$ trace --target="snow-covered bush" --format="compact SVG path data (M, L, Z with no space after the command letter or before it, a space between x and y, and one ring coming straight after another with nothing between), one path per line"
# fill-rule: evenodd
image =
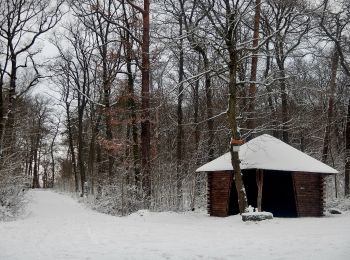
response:
M23 210L26 202L25 197L25 193L30 185L30 183L26 177L21 175L17 176L7 176L9 175L0 177L0 221L6 220L10 220L14 218L20 214Z
M84 199L86 203L90 204L92 208L100 212L112 215L124 216L136 211L142 207L141 199L137 199L141 196L140 194L133 185L125 185L122 187L113 184L111 185L104 185L99 195L95 196L90 196Z
M346 197L344 198L338 198L330 199L326 200L326 210L333 209L331 208L337 209L343 211L350 211L350 197Z
M160 164L152 173L152 193L150 211L179 211L198 210L205 209L207 205L206 191L207 183L207 179L205 174L197 175L194 169L188 172L183 172L181 207L177 207L177 193L176 164ZM144 193L135 185L127 183L134 181L130 177L133 173L130 169L119 167L118 171L112 181L106 179L99 183L93 182L95 186L91 187L91 181L87 183L89 192L87 197L78 199L84 203L88 204L92 208L100 212L113 215L124 216L148 207L144 203ZM65 185L63 180L59 178L55 186L57 190L66 192L70 191L69 186Z

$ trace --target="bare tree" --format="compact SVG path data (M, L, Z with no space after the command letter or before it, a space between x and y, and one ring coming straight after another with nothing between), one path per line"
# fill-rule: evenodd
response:
M39 176L40 156L40 151L44 143L44 139L49 132L47 125L50 111L48 106L49 100L43 98L38 96L33 99L32 110L33 112L31 122L32 120L31 136L32 134L33 141L32 146L33 144L33 173L32 188L40 188Z
M213 148L214 140L214 127L213 100L213 92L211 84L211 77L210 72L211 72L209 56L209 45L206 41L205 35L209 36L201 23L206 24L202 21L207 17L204 15L195 11L200 8L200 1L179 1L181 9L181 15L183 18L183 23L186 30L186 36L193 50L199 54L202 58L203 62L203 68L205 79L206 107L207 116L208 138L208 142L207 146L208 152L208 161L214 160L214 146Z
M267 2L269 6L269 13L263 17L268 15L271 21L265 21L266 26L268 26L270 32L275 32L275 35L272 39L274 48L275 58L278 70L278 79L280 87L281 107L281 112L282 138L284 142L289 143L289 135L288 130L291 118L288 109L288 85L286 69L286 61L302 42L302 40L309 31L310 27L310 19L303 11L306 7L305 1L289 1L269 0Z
M221 49L227 51L228 58L226 62L228 66L228 90L229 94L227 115L231 136L231 141L230 148L231 158L234 174L234 182L237 190L239 209L240 213L243 213L248 205L240 165L239 155L237 147L241 144L241 140L237 122L237 93L238 83L237 74L242 47L240 45L239 30L246 12L250 6L250 2L245 0L242 4L238 1L233 1L233 2L224 0L219 2L209 1L207 3L201 2L201 5L210 22L213 29L222 38L222 42L226 45Z
M255 117L256 117L255 113L256 91L257 71L258 61L257 50L254 50L251 63L251 67L250 80L251 82L249 86L249 98L248 111L247 128L250 130L254 130L255 126L256 126ZM253 48L257 48L259 43L259 32L260 22L261 4L261 0L256 0L255 7L254 23L253 36L253 42L252 46ZM251 136L254 137L254 135Z
M13 0L15 1L2 1L0 6L3 11L0 16L0 36L1 46L6 50L1 52L1 56L5 55L4 64L0 65L1 72L0 75L0 92L1 96L0 103L0 140L6 140L5 144L0 143L1 146L12 147L15 138L13 128L15 120L16 106L16 100L38 83L39 79L42 77L39 72L34 57L39 51L34 49L36 43L41 35L52 29L58 22L62 16L61 8L63 0L56 1L54 5L45 0L33 1ZM27 82L23 82L20 90L18 87L18 76L22 71L30 66L35 73ZM3 88L5 79L9 81L9 88L7 98L8 107L6 112L4 111ZM5 134L6 138L2 139Z
M338 62L338 58L347 77L350 77L350 63L348 58L349 52L348 45L348 33L350 29L350 13L349 9L350 5L349 1L341 1L340 3L341 11L336 11L332 10L331 6L328 0L324 0L322 4L323 4L322 13L317 15L319 19L319 23L322 30L328 38L334 43L335 47L335 55L332 64ZM345 133L345 178L344 182L345 191L345 195L350 195L350 189L349 187L350 183L350 144L349 115L349 111L350 101L348 104L348 110L345 122L346 122ZM325 154L327 154L329 138L329 136L327 140L327 132L331 130L326 129L323 151L324 158L327 158ZM332 69L331 85L336 76L336 72ZM329 111L330 110L331 100L332 97L330 97ZM332 68L336 70L336 66L332 66Z
M336 88L336 82L337 72L339 60L339 55L336 49L333 52L331 60L331 72L329 86L328 96L329 96L328 100L327 119L327 123L325 131L323 144L322 153L322 161L326 163L327 161L330 143L331 143L331 132L333 121L334 108L334 104L335 100L334 99Z
M151 105L150 101L151 97L150 88L150 21L150 0L143 0L143 6L139 6L133 0L125 0L135 11L141 15L142 19L142 35L139 39L134 35L130 34L141 46L141 64L140 68L141 72L141 107L142 111L141 120L141 158L141 177L142 187L144 194L144 206L148 209L151 205L151 152L151 130L150 113Z

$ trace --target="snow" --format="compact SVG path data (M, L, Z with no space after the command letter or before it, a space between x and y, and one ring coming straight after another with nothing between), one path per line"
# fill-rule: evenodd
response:
M271 212L267 212L263 211L259 212L255 211L256 212L248 212L241 214L244 215L248 216L250 215L255 216L253 215L260 216L269 216L273 217L273 214Z
M273 214L270 212L247 212L242 214L242 220L245 221L261 221L274 218L273 217Z
M240 147L239 155L241 162L241 169L263 169L270 170L304 172L315 173L336 174L338 171L287 144L276 138L266 134L265 134L251 140ZM197 172L226 171L232 171L233 169L231 162L231 157L230 153L227 153L202 166L195 171Z
M0 223L0 260L9 260L23 259L30 260L43 260L118 259L341 259L350 259L350 213L320 218L275 218L271 220L260 222L242 222L240 215L223 218L210 217L204 213L172 213L168 212L158 213L146 211L138 212L126 217L115 217L99 213L86 208L68 196L49 191L35 190L30 192L31 198L27 216L16 221Z

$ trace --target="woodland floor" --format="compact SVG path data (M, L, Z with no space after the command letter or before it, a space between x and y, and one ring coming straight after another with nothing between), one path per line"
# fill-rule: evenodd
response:
M27 259L59 260L64 259L174 259L333 259L350 259L350 213L319 218L302 218L286 219L278 218L258 223L243 223L238 216L223 218L210 217L203 213L156 213L141 211L126 217L113 217L90 210L70 197L46 190L34 190L29 193L30 201L27 215L15 221L0 223L0 260Z

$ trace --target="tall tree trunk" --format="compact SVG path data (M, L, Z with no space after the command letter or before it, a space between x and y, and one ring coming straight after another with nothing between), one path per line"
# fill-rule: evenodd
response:
M198 152L200 137L200 131L198 123L199 121L199 80L197 80L194 87L193 92L193 106L194 112L193 116L194 120L193 122L195 126L194 129L194 153L196 156L196 166L199 166L200 162L200 156L198 155L199 151ZM193 197L191 205L191 208L194 209L197 201L200 195L201 190L200 183L200 176L198 173L194 173L194 186ZM198 66L198 74L200 71L200 65L199 65ZM199 64L201 63L200 62L200 57L198 63Z
M211 79L209 71L210 67L209 61L206 49L200 44L202 43L197 42L198 40L194 38L192 30L192 25L190 26L184 18L184 24L186 28L187 34L187 38L191 44L193 49L203 58L204 69L205 73L205 82L206 104L207 119L208 135L208 141L207 145L208 155L207 161L210 161L214 159L214 150L213 146L215 134L214 136L214 126L212 96ZM184 6L182 6L183 15L187 15L185 13Z
M16 99L16 90L17 68L17 59L16 55L12 54L11 59L11 66L10 81L8 95L8 108L7 119L5 124L4 139L4 148L6 149L6 153L11 155L14 151L15 147L14 148L15 134L14 127L15 121Z
M183 127L183 112L182 108L183 96L184 86L183 82L184 74L184 63L183 40L182 36L183 32L183 22L182 15L179 19L179 28L180 26L179 33L180 40L179 61L179 69L178 73L179 79L179 86L178 90L177 109L177 151L176 155L177 159L177 176L176 180L177 184L177 208L180 209L182 204L182 188L183 156L183 138L184 134Z
M237 192L239 209L240 213L244 213L244 212L247 207L247 199L241 171L240 166L239 154L238 151L234 151L235 142L239 142L240 136L238 130L236 117L237 95L237 82L236 78L237 64L237 56L234 50L229 50L230 59L229 68L229 89L228 120L231 132L231 146L230 144L231 162L233 167L234 175L234 180Z
M194 117L193 121L195 126L194 131L194 141L195 149L196 153L200 152L198 151L200 138L199 118L199 80L197 80L195 84L193 96L193 106L194 112L193 117ZM196 164L197 162L197 166L200 162L197 159Z
M336 82L337 72L339 61L339 53L335 50L332 57L331 64L331 72L329 85L328 96L328 101L327 120L327 124L326 126L324 138L322 152L322 162L327 162L329 146L330 146L331 138L330 134L331 134L332 125L334 110L334 98L336 87Z
M87 167L88 176L90 183L90 191L92 195L94 192L94 181L95 175L94 177L95 163L96 148L95 150L96 144L96 137L97 135L95 131L95 126L94 124L92 131L89 148L88 163L88 169Z
M110 83L108 79L107 70L108 72L107 63L107 47L106 42L102 48L102 56L103 70L102 74L103 82L103 88L105 111L105 130L106 138L109 142L113 139L112 128L112 117L110 105L110 90L111 92L110 86L111 88ZM112 183L113 175L113 166L114 162L113 157L110 153L110 151L107 151L108 155L108 162L107 169L109 181L109 183Z
M255 135L254 130L256 126L256 116L255 112L256 94L257 88L256 90L257 70L258 58L257 54L258 52L256 49L253 53L251 65L251 71L250 80L251 82L249 88L249 96L248 113L247 128L252 131L252 134L248 137L252 139ZM255 12L254 21L253 45L253 48L257 48L259 43L259 32L260 16L261 4L261 0L256 0Z
M32 177L33 171L33 167L34 151L34 142L33 137L31 137L30 152L29 162L28 171L28 176Z
M133 160L134 182L135 186L139 188L141 183L140 177L139 160L139 148L137 120L135 94L134 85L134 81L132 69L133 54L132 45L132 41L130 36L128 32L125 35L125 43L126 61L126 65L128 76L128 96L129 94L128 103L128 107L130 115L131 123L132 147ZM131 30L127 15L127 12L125 8L125 3L123 0L122 4L123 4L124 19L127 29Z
M131 120L132 141L133 162L134 174L134 183L137 187L139 186L140 178L139 157L139 146L137 120L135 99L134 88L134 84L130 82L129 88L129 92L131 96L131 101L130 105L131 113L132 122ZM133 82L132 75L129 76L129 82L131 77Z
M52 171L51 183L50 187L53 188L54 188L55 174L55 161L53 149L50 150L51 160L51 173Z
M191 9L192 15L188 16L189 14L185 7L185 1L180 1L181 11L181 23L181 28L183 24L186 30L186 34L187 38L191 45L192 49L198 53L203 59L204 68L205 74L205 85L206 101L206 105L208 136L207 148L208 154L207 161L210 161L214 159L214 149L213 145L214 141L214 129L213 108L212 99L213 97L211 85L211 77L209 71L210 66L206 47L203 43L203 39L195 37L195 28L198 24L194 21L192 21L192 16L198 3L195 1L193 2L192 11Z
M263 211L262 210L262 201L263 183L263 170L259 169L257 169L256 172L256 181L258 190L257 203L257 207L259 212Z
M37 168L38 178L39 176L41 162L42 152L41 146L42 148L41 141L40 139L38 146L38 152L37 159L38 157L37 162Z
M205 83L206 99L207 117L208 137L208 161L210 161L214 159L214 125L213 112L212 91L211 84L211 80L209 72L205 74ZM201 52L204 64L204 71L209 71L209 61L206 53L203 49Z
M68 138L69 146L71 157L72 164L73 168L74 180L75 188L75 192L79 192L79 188L78 175L77 171L75 154L73 138L73 134L71 125L71 121L69 107L69 105L66 101L66 110L67 122Z
M34 146L35 144L34 153L34 164L33 175L33 179L32 188L40 188L39 177L39 171L38 173L39 165L39 157L38 153L39 145L39 136L36 136L36 140Z
M272 118L272 122L273 134L274 137L278 137L277 122L276 124L277 119L276 110L274 106L273 99L273 92L270 86L271 85L266 85L267 95L267 100L268 106L270 110ZM264 73L264 79L266 80L268 77L271 64L271 60L269 52L269 42L268 40L266 44L267 54L266 61L266 65Z
M97 187L97 191L96 198L98 199L100 198L102 194L102 190L104 177L104 171L102 165L102 154L101 147L98 143L96 146L96 162L98 170Z
M150 164L151 144L151 136L150 113L150 62L149 58L150 36L150 0L144 0L144 6L142 14L143 18L143 23L142 46L142 64L141 75L142 79L141 86L141 103L142 111L141 134L141 138L142 178L142 182L144 194L144 207L149 208L151 204L151 168Z
M344 184L345 188L345 196L348 196L350 193L350 149L350 99L349 97L348 105L346 121L345 143L345 155L346 153L345 160L345 180Z
M0 162L1 162L3 151L3 138L5 126L5 117L4 119L5 110L3 96L3 78L2 80L3 75L1 75L0 84ZM0 69L2 69L1 67Z
M284 65L284 61L278 58L276 58L278 67L279 69L279 82L281 93L281 113L282 133L282 139L285 143L289 143L289 135L288 128L289 121L288 104L288 100L287 87L285 69Z
M43 171L43 179L42 177L43 183L43 187L44 189L48 188L48 178L47 167L45 164Z
M51 182L51 188L55 187L54 186L55 176L55 164L54 151L54 147L55 141L59 131L60 120L59 120L52 140L50 146L51 164L52 177Z
M83 151L84 147L83 134L83 113L84 109L83 107L79 107L78 110L78 144L77 142L78 148L78 164L80 176L81 192L81 197L83 197L85 192L85 184L86 180L85 171Z
M277 66L279 70L279 80L280 89L281 105L281 109L282 139L285 143L289 143L289 133L288 131L289 125L288 98L287 89L286 75L285 68L285 57L286 59L284 52L284 41L282 36L278 33L276 37L275 49L275 53Z

